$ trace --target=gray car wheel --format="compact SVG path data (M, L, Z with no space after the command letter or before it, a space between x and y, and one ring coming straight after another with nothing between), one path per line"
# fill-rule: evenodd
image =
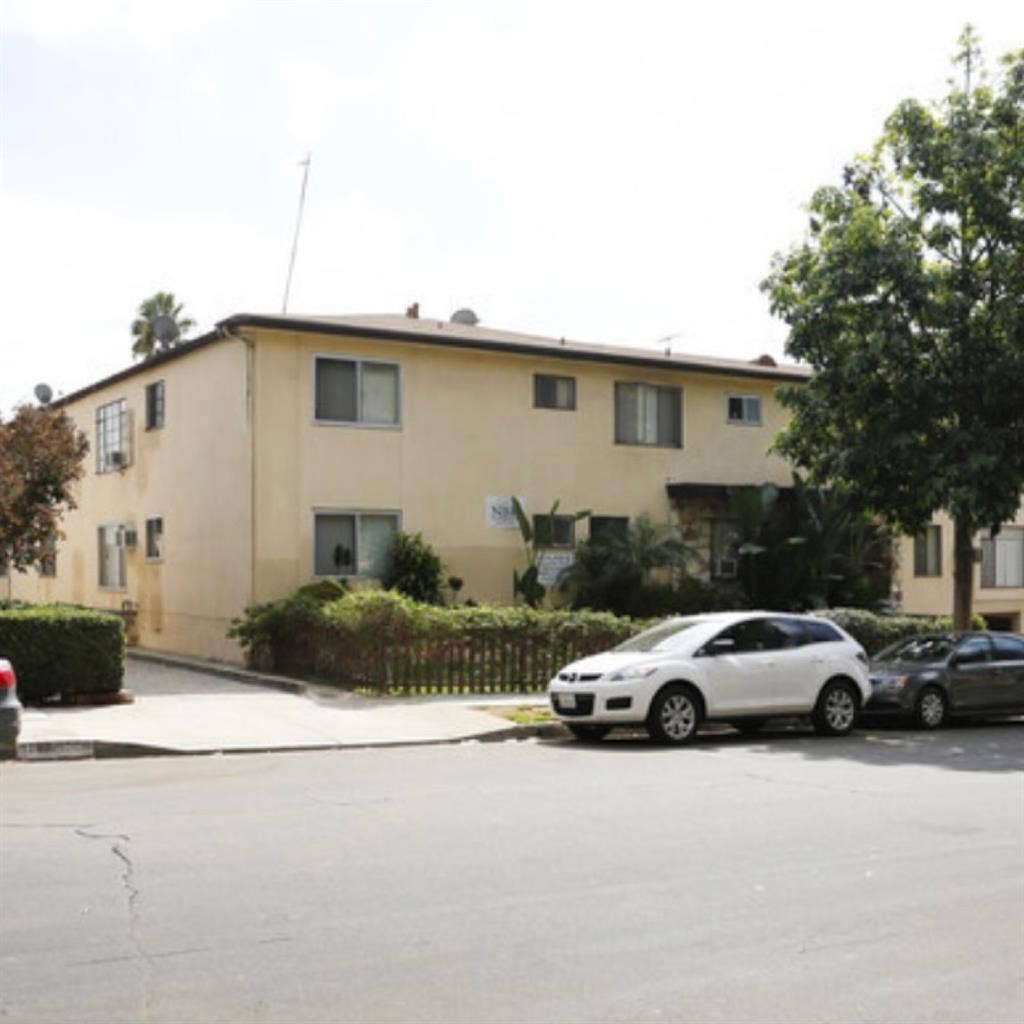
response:
M652 702L647 721L647 728L651 737L661 742L679 745L691 742L696 734L702 718L702 710L699 700L691 687L683 685L673 685L665 688L657 694Z
M937 729L944 725L947 717L948 709L948 702L944 693L938 687L928 686L923 689L917 699L914 711L914 719L917 726L922 729L931 730Z
M841 680L832 680L823 687L812 715L812 720L815 730L822 735L835 736L843 736L849 734L855 725L858 708L857 699L851 685Z

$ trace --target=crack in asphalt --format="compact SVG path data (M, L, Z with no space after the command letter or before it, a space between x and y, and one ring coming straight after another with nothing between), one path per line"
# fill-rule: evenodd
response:
M127 851L127 846L131 841L131 837L123 833L99 833L87 831L82 828L75 828L74 833L83 838L93 840L114 840L110 847L112 853L121 864L121 883L127 899L128 923L128 937L134 953L133 959L140 961L145 965L145 975L143 979L143 1019L149 1020L156 969L155 959L145 948L141 940L139 907L140 891L135 882L135 868L132 860Z

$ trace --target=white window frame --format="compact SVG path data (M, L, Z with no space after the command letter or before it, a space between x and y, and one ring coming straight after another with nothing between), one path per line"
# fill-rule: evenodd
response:
M96 473L104 474L123 469L131 464L131 441L132 421L126 398L122 397L97 406L95 413L96 449ZM116 414L117 426L117 446L108 448L103 442L106 438L100 428L101 416L104 410L115 406L119 407ZM119 458L114 460L115 454Z
M682 385L659 383L653 383L649 380L620 379L613 381L612 396L612 408L613 443L617 445L653 449L683 450L685 446L686 431L685 418L685 391ZM638 386L656 391L674 391L678 394L679 414L679 439L678 444L659 441L652 442L619 440L618 399L620 385L627 386Z
M402 365L400 361L344 354L317 352L313 354L311 367L312 407L313 424L321 426L352 427L370 429L401 430L403 425L404 394ZM368 363L395 367L397 372L397 420L393 423L380 423L366 422L358 418L354 421L317 418L317 360L326 360L355 363L356 367L356 393L357 417L362 416L362 384L363 364Z
M402 530L402 515L400 510L391 509L343 508L318 506L313 508L311 519L311 565L310 578L315 580L343 578L348 579L375 579L379 578L358 572L359 558L359 519L363 516L390 516L396 519L396 534ZM316 517L328 515L341 516L352 516L355 521L353 534L355 546L353 553L354 572L321 574L317 573L316 558Z
M981 588L986 590L1017 589L1024 587L1024 576L1019 582L1014 580L1004 581L1008 573L1007 567L999 557L1000 549L1010 544L1024 548L1024 528L1013 524L1002 525L999 533L994 537L990 534L981 540L982 551Z
M144 523L143 539L144 551L144 558L147 563L158 564L164 561L163 549L164 535L164 516L161 514L154 514L145 516ZM149 523L158 521L160 523L159 542L160 551L159 555L151 556L149 550Z
M749 393L727 393L726 398L726 424L733 426L758 427L763 426L763 397L757 394ZM744 416L738 420L730 417L729 412L730 400L737 399L742 402ZM758 414L756 420L746 418L747 401L756 401Z
M125 524L121 522L102 522L97 525L97 553L98 557L97 572L97 585L100 590L116 592L124 592L127 588L127 559L125 555L121 556L119 564L121 579L121 584L102 583L102 557L100 553L99 533L108 529L117 530L124 528ZM115 544L115 550L126 551L124 547Z

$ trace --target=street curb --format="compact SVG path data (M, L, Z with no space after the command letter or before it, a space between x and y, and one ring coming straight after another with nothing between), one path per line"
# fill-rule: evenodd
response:
M309 688L308 684L282 676L250 670L225 664L132 647L126 649L126 656L132 659L171 667L197 671L257 686L261 686L299 695L307 695Z
M487 743L492 742L522 741L528 739L563 739L568 733L560 723L549 722L525 725L513 725L506 729L449 738L412 740L390 740L371 742L308 744L288 746L265 746L191 749L187 750L135 743L94 740L57 740L19 743L16 760L24 762L83 760L126 759L150 757L178 757L313 752L439 746L475 742Z

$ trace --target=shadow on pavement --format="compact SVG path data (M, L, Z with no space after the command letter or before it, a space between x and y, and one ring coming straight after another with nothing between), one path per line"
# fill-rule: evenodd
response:
M932 733L885 725L862 727L846 738L821 737L803 725L770 725L754 736L743 736L730 728L711 726L686 748L676 748L655 743L641 730L616 730L599 743L584 743L563 739L540 740L542 742L564 744L573 743L581 749L619 754L662 752L668 756L686 756L717 753L734 749L756 749L758 753L797 754L810 760L854 761L875 766L926 766L961 772L1024 772L1024 720L961 723Z

